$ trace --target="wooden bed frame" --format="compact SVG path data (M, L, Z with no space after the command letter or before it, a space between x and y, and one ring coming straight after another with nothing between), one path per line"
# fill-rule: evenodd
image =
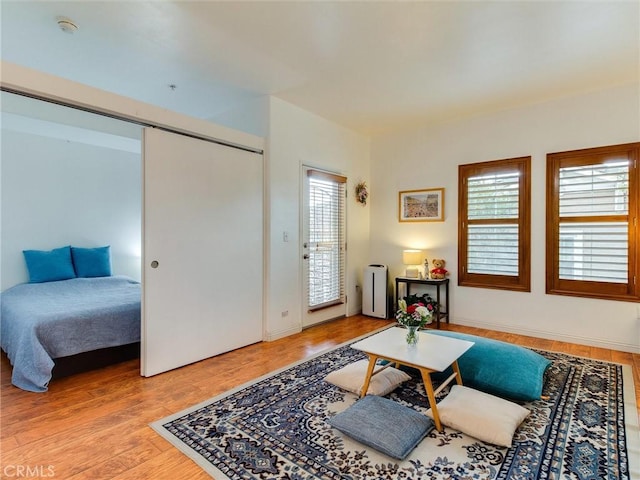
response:
M140 358L140 342L137 342L115 347L105 348L64 357L61 357L53 359L55 364L52 370L52 380L53 380L80 373L101 368L118 363L139 358Z

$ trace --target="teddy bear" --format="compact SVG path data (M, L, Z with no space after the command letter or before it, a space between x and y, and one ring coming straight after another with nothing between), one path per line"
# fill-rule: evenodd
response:
M449 272L444 268L445 264L445 259L433 259L432 262L434 268L430 270L431 279L444 279Z

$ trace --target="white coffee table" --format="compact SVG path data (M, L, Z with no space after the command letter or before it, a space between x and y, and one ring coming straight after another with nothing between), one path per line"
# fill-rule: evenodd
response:
M436 396L443 388L455 379L458 384L463 385L457 361L475 343L468 341L431 334L425 331L418 332L419 338L418 343L413 346L409 346L406 341L406 329L398 327L393 327L361 340L351 345L352 348L362 351L369 356L369 364L362 389L361 397L366 394L372 376L378 373L391 364L374 370L378 359L383 359L418 369L421 373L437 430L442 432L442 427L437 409ZM435 391L429 374L446 370L450 365L454 372Z

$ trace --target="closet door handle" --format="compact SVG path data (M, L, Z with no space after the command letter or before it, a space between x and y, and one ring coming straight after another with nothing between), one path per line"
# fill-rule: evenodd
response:
M156 268L159 266L159 262L155 260L150 263L150 266L155 269Z

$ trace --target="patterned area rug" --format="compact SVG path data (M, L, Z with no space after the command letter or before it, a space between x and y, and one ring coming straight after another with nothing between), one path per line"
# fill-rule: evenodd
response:
M549 399L522 404L532 412L517 431L512 448L495 447L447 427L442 434L433 430L404 461L398 461L352 440L329 426L326 420L354 403L357 397L323 381L326 374L365 356L345 345L280 371L152 424L154 429L191 458L216 479L353 479L551 479L606 480L639 478L639 431L631 367L574 357L559 353L537 352L554 361L548 370L544 394ZM422 412L428 410L428 400L418 374L388 396L394 400ZM448 394L446 389L440 393L438 401Z

